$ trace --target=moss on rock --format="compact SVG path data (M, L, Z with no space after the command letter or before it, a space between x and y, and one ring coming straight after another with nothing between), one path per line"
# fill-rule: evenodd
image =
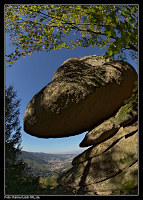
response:
M128 190L129 190L133 188L134 187L136 182L135 179L130 179L132 180L129 180L123 183L121 187L121 190L125 190L123 191Z
M134 154L130 154L125 157L123 158L125 159L120 159L120 163L123 164L128 164L129 165L133 163L135 159L136 155Z
M116 119L118 124L123 125L121 124L125 124L123 123L131 119L133 119L136 115L137 117L137 103L133 102L130 102L121 107L117 114L115 116Z

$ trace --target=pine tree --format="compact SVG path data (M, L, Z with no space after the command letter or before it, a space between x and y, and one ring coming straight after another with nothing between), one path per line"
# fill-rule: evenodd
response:
M22 152L21 143L21 130L19 118L20 111L19 108L20 104L20 100L17 99L17 94L14 90L13 86L10 86L6 89L5 87L5 193L6 195L27 194L36 194L40 192L42 192L39 183L39 177L36 177L30 176L29 172L29 168L27 164L22 160L21 161L19 156Z
M16 100L17 95L13 88L13 86L9 86L5 91L5 187L6 193L11 194L15 192L19 188L22 181L25 165L22 160L18 160L18 156L21 152L21 146L20 148L21 142L21 130L19 118L20 111L19 110L20 100Z

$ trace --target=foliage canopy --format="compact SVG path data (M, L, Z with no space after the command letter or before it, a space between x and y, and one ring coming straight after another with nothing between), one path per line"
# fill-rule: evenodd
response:
M11 40L11 45L15 47L15 51L8 55L7 54L8 58L7 62L12 63L17 60L20 56L31 55L34 51L39 52L43 50L49 51L58 49L63 48L72 49L78 46L86 47L91 46L93 47L97 45L102 48L107 47L107 50L104 55L106 59L108 57L113 57L117 54L119 59L125 59L124 51L128 49L133 59L136 58L138 49L138 5L68 5L26 5L23 4L19 5L5 5L5 31L10 34ZM74 35L78 36L76 39Z

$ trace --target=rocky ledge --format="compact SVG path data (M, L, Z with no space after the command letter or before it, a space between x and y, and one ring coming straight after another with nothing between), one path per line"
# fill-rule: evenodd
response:
M81 154L74 158L72 162L73 167L58 179L59 185L57 189L59 194L80 194L111 195L134 194L138 194L138 124L136 112L133 108L126 105L122 107L119 111L114 117L104 121L101 125L98 126L87 134L86 139L83 140L86 145L88 144L93 145ZM120 114L120 119L127 118L119 122L124 121L123 123L115 123L115 120L110 120L116 118ZM120 111L128 107L128 111L131 115L126 114ZM132 114L131 113L135 113L131 119Z

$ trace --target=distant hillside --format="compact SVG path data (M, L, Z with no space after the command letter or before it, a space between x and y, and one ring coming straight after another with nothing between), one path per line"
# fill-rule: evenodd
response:
M30 174L34 176L46 177L49 176L53 175L54 173L58 173L59 171L63 171L71 167L71 163L72 159L77 155L75 154L49 154L45 153L33 152L22 151L21 156L20 154L19 159L21 159L26 163L27 163L30 168Z

